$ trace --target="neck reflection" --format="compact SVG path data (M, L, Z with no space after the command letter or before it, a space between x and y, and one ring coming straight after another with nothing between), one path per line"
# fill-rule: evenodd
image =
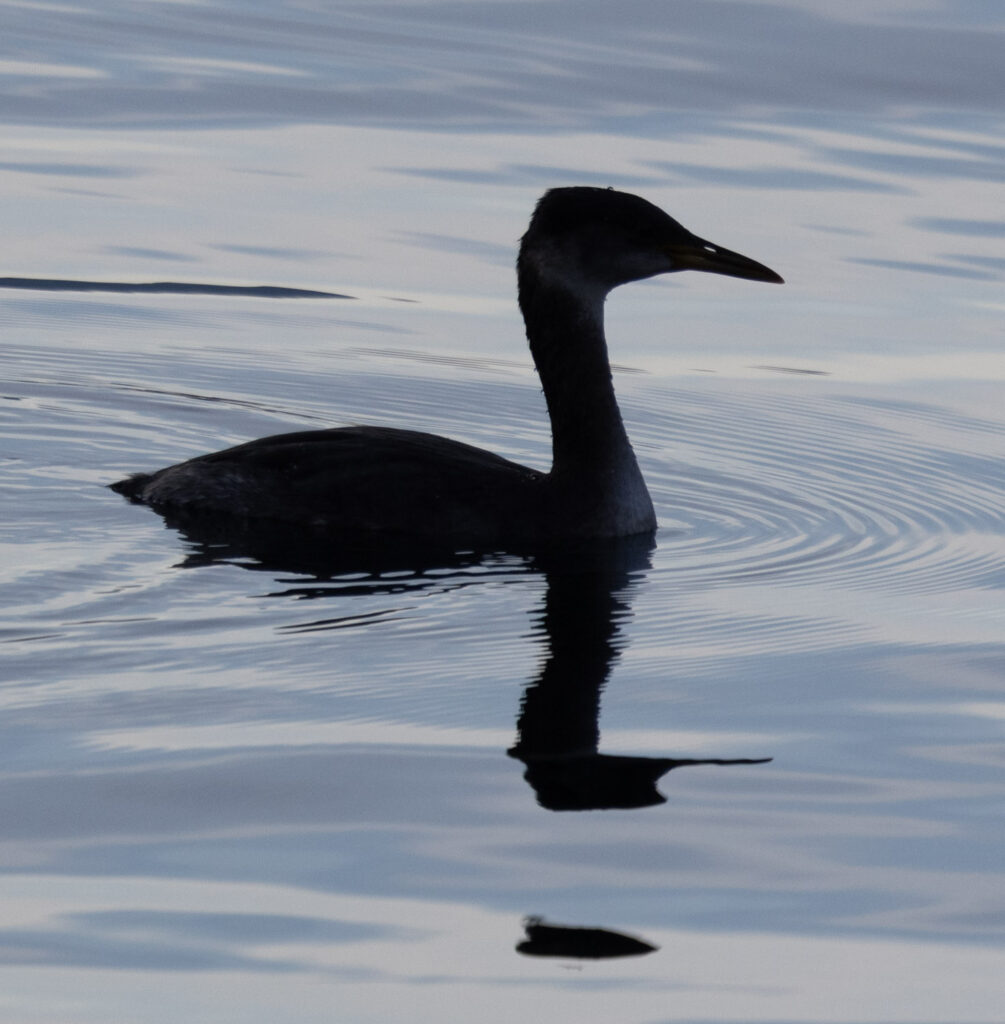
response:
M508 753L526 765L525 776L542 808L557 811L643 808L664 803L667 799L656 787L660 779L674 768L691 765L734 765L766 763L771 758L683 758L631 756L600 753L599 717L602 691L625 643L622 627L631 618L631 601L650 563L652 540L649 536L588 546L575 552L575 563L565 557L540 559L548 583L544 607L539 619L546 649L538 677L527 686L517 723L517 740Z

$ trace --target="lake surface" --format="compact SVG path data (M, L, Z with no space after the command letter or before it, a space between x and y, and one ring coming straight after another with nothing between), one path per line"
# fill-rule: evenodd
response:
M992 2L652 2L146 3L2 4L0 200L5 233L0 347L0 603L0 1017L7 1023L622 1021L632 1024L971 1024L1001 1022L1005 996L1005 360L1002 341L1005 216L1005 16ZM623 413L660 517L656 543L536 557L475 551L411 566L332 567L321 550L184 535L103 486L125 475L273 432L361 422L409 426L455 437L541 468L550 460L549 428L515 303L512 259L535 200L547 187L606 184L645 195L701 235L766 263L787 278L783 289L688 273L621 288L608 302L608 334ZM340 296L249 292L260 285Z

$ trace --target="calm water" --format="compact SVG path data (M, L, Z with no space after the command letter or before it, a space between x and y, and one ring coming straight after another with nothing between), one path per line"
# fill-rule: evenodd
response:
M990 2L680 2L152 3L2 4L0 187L5 243L0 374L3 615L0 621L0 1018L9 1023L623 1021L633 1024L972 1024L1001 1021L1005 995L1005 421L1002 337L1005 144L1002 9ZM621 404L661 519L656 544L530 560L496 552L377 572L333 572L323 553L184 536L103 488L121 475L280 430L365 421L428 428L545 467L550 437L514 301L513 256L535 199L547 186L607 183L645 194L702 235L777 268L785 288L690 274L623 288L609 302L608 329ZM232 285L227 294L52 290L66 282ZM239 290L260 285L338 293L341 298L260 297Z

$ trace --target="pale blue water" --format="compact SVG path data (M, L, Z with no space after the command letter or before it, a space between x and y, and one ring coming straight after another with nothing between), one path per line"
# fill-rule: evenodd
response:
M51 283L0 289L0 481L3 594L0 627L0 1020L20 1022L625 1021L634 1024L991 1024L1005 1006L1005 504L1002 321L1005 60L1002 11L991 3L477 2L341 5L164 3L3 4L0 61L2 276ZM548 426L515 305L512 257L537 195L564 184L607 184L645 194L701 235L769 264L788 280L783 289L693 274L622 288L609 302L608 331L623 411L661 519L656 548L614 562L532 563L504 554L379 575L310 573L310 558L188 541L102 486L128 473L280 430L364 421L433 430L545 467ZM349 299L50 290L61 281L282 287L340 293ZM604 959L602 936L581 929L606 929L658 948ZM771 759L770 763L684 766L681 760Z

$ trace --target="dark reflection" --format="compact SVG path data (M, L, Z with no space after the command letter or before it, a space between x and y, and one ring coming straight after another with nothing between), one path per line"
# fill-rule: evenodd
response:
M148 283L110 282L12 277L1 277L0 288L13 289L54 291L162 294L194 294L270 298L327 298L350 299L354 296L322 291L275 286L235 286L178 282L154 282Z
M475 585L488 575L540 573L548 581L544 606L535 623L545 647L539 672L526 689L517 723L517 741L507 753L525 764L525 777L543 808L555 811L641 808L666 802L656 783L673 768L692 765L737 765L766 763L771 758L675 758L603 754L599 752L599 716L602 690L624 643L621 627L630 616L632 596L651 565L654 535L584 542L504 553L464 550L375 535L335 537L266 527L254 522L189 521L183 524L168 517L167 526L181 529L192 547L180 567L189 568L225 563L268 573L295 573L303 578L268 596L306 599L382 594L414 595L422 589ZM320 618L282 627L284 632L310 632L348 628L397 616L402 606L372 612Z
M539 917L528 917L524 923L526 938L515 947L519 953L530 956L587 959L605 959L643 955L656 951L659 947L629 935L605 929L547 924Z
M290 526L277 529L276 524L240 518L226 519L217 516L191 517L170 513L163 515L166 527L178 530L190 546L179 568L191 568L227 564L265 573L292 573L304 577L301 585L281 593L304 598L345 595L344 585L335 590L327 584L358 578L360 591L378 593L389 589L386 573L409 581L408 589L423 585L425 575L430 574L426 586L436 585L455 571L485 564L493 553L474 549L457 550L448 543L417 542L405 537L344 531L333 535ZM390 589L401 589L405 583L391 584ZM516 562L526 570L523 560Z
M599 754L599 718L601 693L622 645L621 626L630 616L630 598L642 573L650 567L651 538L626 539L615 545L593 545L587 558L581 558L572 572L549 570L549 559L539 559L548 581L544 610L539 621L546 640L546 652L538 678L527 687L518 721L518 740L508 753L526 764L525 780L532 786L542 807L553 811L639 808L663 803L667 799L656 789L659 778L678 766L705 764L762 764L771 759L681 759Z

